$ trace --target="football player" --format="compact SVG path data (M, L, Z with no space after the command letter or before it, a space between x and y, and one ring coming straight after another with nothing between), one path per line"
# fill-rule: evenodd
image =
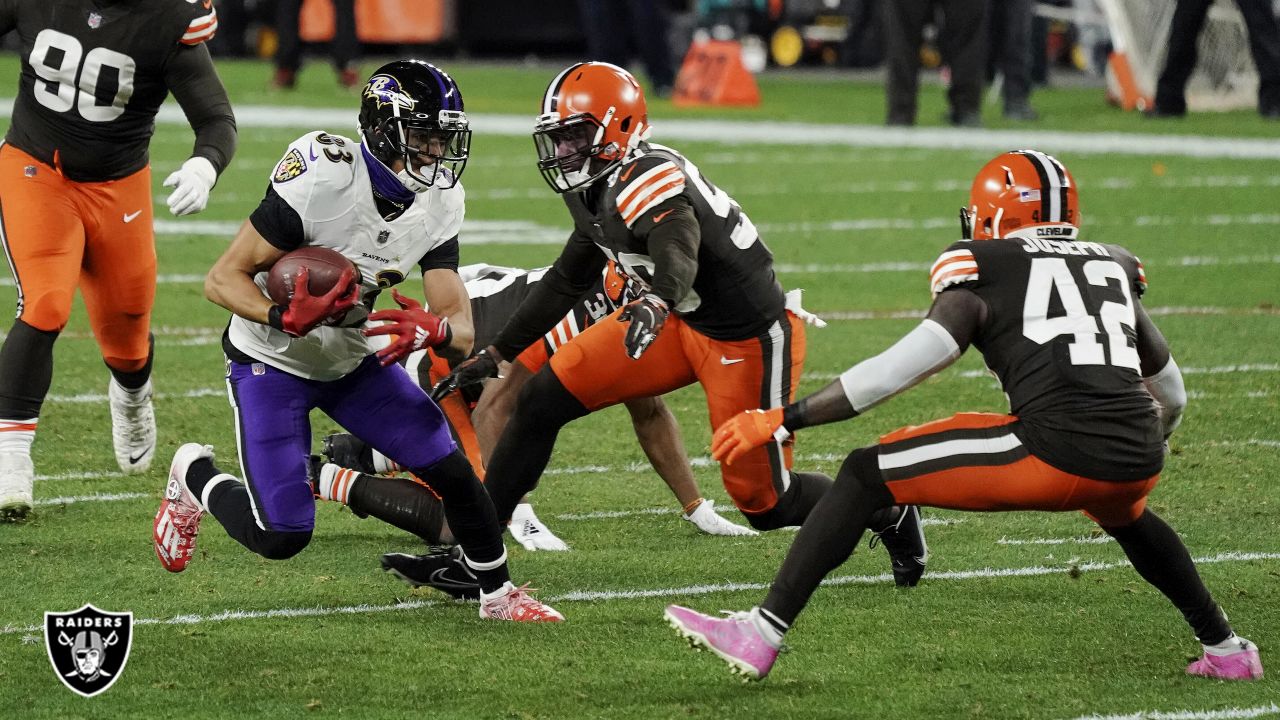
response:
M554 329L519 355L513 363L503 363L499 378L489 379L474 402L455 394L440 401L455 437L480 477L484 478L484 458L488 457L511 413L520 390L558 348L635 297L636 286L610 263L596 282ZM429 545L452 544L452 536L439 513L422 514L411 499L423 497L406 480L371 477L373 473L403 470L381 453L349 435L333 435L325 439L325 452L331 461L317 471L317 492L322 498L350 505L357 514L374 514L387 521L396 514L405 516L394 524L421 536ZM717 535L756 535L755 531L727 520L715 512L713 501L702 498L692 474L674 415L659 398L637 398L626 402L638 439L655 469L671 489L683 508L683 517L704 532ZM547 269L527 270L472 264L459 269L469 296L478 345L487 345ZM509 531L528 550L569 550L568 545L553 534L538 518L526 497L514 510ZM447 362L429 349L411 354L405 367L417 377L421 386L428 389L450 372ZM391 553L383 558L384 567L409 563L414 556ZM432 519L427 528L413 524L421 516ZM385 505L379 513L368 506ZM401 567L402 576L412 572Z
M234 539L265 558L284 559L297 555L311 540L316 508L308 472L311 409L320 409L339 424L430 483L483 591L480 617L522 621L560 621L562 616L510 582L501 532L493 506L467 460L450 435L442 411L396 362L413 351L430 346L445 355L465 356L473 343L470 309L457 268L465 196L460 176L468 159L471 135L460 90L450 76L428 63L416 60L387 63L372 75L362 91L358 141L323 132L310 132L292 143L274 171L263 199L206 277L206 296L233 313L224 337L228 390L235 418L243 481L216 468L211 447L190 442L179 448L171 463L167 491L154 521L154 548L164 568L178 573L190 562L202 514L211 513ZM285 252L305 245L337 250L354 263L327 293L312 295L305 267L299 274L288 306L275 305L265 291L267 271ZM400 284L415 265L423 271L423 290L433 312L392 290L400 309L369 313L380 290ZM397 340L375 352L366 336L395 333ZM366 328L367 319L387 323Z
M857 364L820 391L790 405L740 413L716 429L712 454L733 465L755 448L808 427L854 417L952 364L972 344L1001 382L1010 404L1010 414L966 413L885 434L878 444L854 450L845 460L831 491L803 526L762 604L718 619L672 604L665 616L681 635L717 654L748 679L761 679L772 669L782 638L825 575L848 559L873 514L898 502L974 511L1082 511L1115 539L1140 575L1165 595L1181 612L1203 647L1204 655L1186 668L1188 674L1225 679L1259 679L1263 674L1257 648L1233 630L1207 590L1178 534L1145 505L1147 496L1159 480L1169 437L1179 423L1186 399L1182 378L1165 340L1139 301L1148 286L1141 263L1123 247L1079 240L1080 216L1075 182L1061 162L1038 151L1003 153L981 169L972 185L969 207L962 211L963 240L946 248L931 269L932 305L924 321L883 353Z
M41 409L52 379L52 346L68 320L77 287L83 297L94 337L110 374L109 391L114 454L125 473L144 473L152 464L156 439L151 380L153 345L149 327L156 286L156 263L148 150L158 108L172 91L196 134L192 155L163 184L174 188L166 202L174 216L201 212L218 176L231 160L237 142L233 112L205 44L218 27L212 1L136 0L129 2L0 0L0 36L17 29L22 55L22 69L11 121L0 154L0 237L17 289L17 317L0 350L0 518L23 518L32 505L34 471L31 452Z
M742 410L762 405L780 408L795 394L805 354L805 333L798 293L786 294L775 277L771 255L750 219L728 195L707 180L692 162L673 149L646 141L650 133L643 90L629 72L608 63L588 62L566 67L549 85L533 132L543 178L565 201L575 227L561 254L491 344L457 367L440 385L441 392L495 375L501 362L513 358L555 326L611 260L644 289L639 297L564 345L526 386L488 464L487 487L502 520L509 519L519 499L538 483L561 427L600 408L637 398L652 397L698 382L704 388L712 424L720 424ZM721 464L723 486L752 526L760 531L800 524L830 486L831 479L819 473L792 471L792 442L783 438L755 449L735 465ZM916 512L892 510L877 518L878 529L896 528L885 536L895 560L895 574L903 584L914 584L923 570L925 550Z

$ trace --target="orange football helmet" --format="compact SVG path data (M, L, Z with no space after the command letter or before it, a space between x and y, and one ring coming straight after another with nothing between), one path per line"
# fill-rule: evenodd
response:
M573 65L558 74L548 87L544 95L541 113L537 119L533 135L539 158L538 166L545 180L559 194L583 189L621 164L649 134L646 102L640 85L630 73L619 67L605 62L587 62Z
M1006 237L1010 232L1033 225L1064 224L1079 227L1080 219L1077 190L1073 178L1064 165L1052 156L1033 150L1023 150L1004 153L991 160L979 171L972 184L969 206L961 209L962 232L965 239L981 240Z

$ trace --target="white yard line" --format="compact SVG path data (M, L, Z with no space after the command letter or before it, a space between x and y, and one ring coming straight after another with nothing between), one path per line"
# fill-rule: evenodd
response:
M154 497L149 493L128 492L130 493L118 493L110 494L102 493L80 496L66 496L38 499L34 501L34 506L53 506L89 502L109 502Z
M1097 714L1077 717L1073 720L1230 720L1254 718L1276 715L1280 715L1280 706L1274 703L1268 705L1243 708L1235 707L1212 710L1180 710L1170 711L1148 710L1122 714Z
M996 541L997 545L1015 546L1032 545L1063 545L1067 544L1086 545L1097 545L1110 543L1114 541L1109 535L1094 537L1090 536L1066 538L1042 538L1014 539L1003 537Z
M107 472L90 471L86 472L72 472L47 475L36 475L35 480L40 482L83 480L93 480L122 478L127 476L122 472Z
M212 614L186 614L165 618L135 618L134 625L186 625L269 618L311 617L389 612L422 608L445 602L412 600L391 604L257 610L228 610ZM756 591L768 589L768 582L741 582L630 590L578 590L544 598L547 602L574 601L604 601L649 598L672 598L738 591ZM1004 577L1028 577L1067 574L1071 572L1099 572L1128 567L1128 562L1088 562L1051 567L1041 565L1007 568L985 568L969 570L929 571L928 582L958 581ZM1254 552L1230 552L1194 559L1198 565L1208 564L1280 560L1280 553ZM829 586L884 584L894 581L890 573L874 575L850 575L831 577L822 583ZM0 635L34 633L42 630L42 626L5 624L0 630Z

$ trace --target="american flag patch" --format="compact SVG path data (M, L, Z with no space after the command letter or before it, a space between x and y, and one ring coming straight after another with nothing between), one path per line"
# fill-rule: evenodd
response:
M1024 203L1031 202L1041 202L1041 191L1038 189L1031 189L1029 190L1023 190L1019 192L1019 201Z

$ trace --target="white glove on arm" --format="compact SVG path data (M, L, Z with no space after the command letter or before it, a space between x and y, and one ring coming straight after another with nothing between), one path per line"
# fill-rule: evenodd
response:
M217 175L215 168L207 158L197 156L187 159L180 168L168 176L162 186L166 187L175 187L166 200L172 215L181 216L197 213L205 209L210 192L216 181Z

